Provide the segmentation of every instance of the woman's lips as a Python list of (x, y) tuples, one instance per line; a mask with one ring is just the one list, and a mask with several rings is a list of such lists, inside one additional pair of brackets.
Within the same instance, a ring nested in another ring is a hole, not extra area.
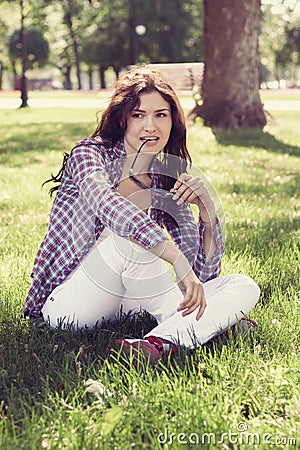
[(147, 144), (155, 143), (160, 139), (157, 137), (143, 137), (139, 139), (141, 140)]

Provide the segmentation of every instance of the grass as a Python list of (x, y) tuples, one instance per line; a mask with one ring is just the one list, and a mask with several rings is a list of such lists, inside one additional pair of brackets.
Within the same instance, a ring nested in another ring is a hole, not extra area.
[(128, 335), (142, 336), (153, 325), (147, 314), (130, 323), (126, 317), (116, 327), (111, 323), (105, 324), (101, 330), (71, 332), (60, 330), (41, 332), (24, 321), (19, 313), (30, 282), (29, 275), (37, 248), (46, 230), (49, 211), (51, 204), (45, 189), (41, 189), (41, 183), (60, 167), (62, 155), (80, 138), (91, 133), (95, 116), (95, 110), (57, 109), (30, 109), (23, 110), (0, 110), (1, 121), (3, 128), (0, 145), (0, 301), (0, 450), (71, 449), (181, 449), (185, 448), (224, 449), (273, 449), (298, 448), (300, 443), (299, 282), (299, 132), (300, 111), (273, 111), (274, 121), (267, 126), (265, 132), (249, 131), (224, 132), (204, 128), (200, 121), (189, 129), (189, 144), (195, 164), (208, 176), (221, 199), (226, 218), (226, 251), (223, 263), (223, 273), (246, 273), (253, 277), (261, 287), (261, 300), (250, 316), (259, 321), (260, 329), (254, 340), (242, 338), (225, 340), (221, 337), (192, 352), (183, 351), (152, 369), (143, 361), (136, 367), (111, 350), (117, 337)]

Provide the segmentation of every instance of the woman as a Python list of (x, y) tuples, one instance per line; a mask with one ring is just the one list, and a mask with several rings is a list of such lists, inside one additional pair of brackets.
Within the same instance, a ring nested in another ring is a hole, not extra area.
[[(32, 274), (33, 281), (26, 300), (25, 314), (30, 317), (42, 316), (53, 328), (57, 326), (93, 327), (104, 319), (115, 317), (122, 304), (123, 311), (145, 309), (157, 319), (158, 325), (142, 340), (121, 340), (124, 348), (140, 348), (152, 358), (156, 359), (176, 343), (191, 348), (206, 342), (218, 333), (239, 322), (253, 307), (259, 298), (259, 288), (251, 278), (240, 275), (219, 277), (224, 247), (221, 228), (214, 204), (202, 180), (186, 173), (187, 166), (191, 161), (186, 145), (186, 130), (183, 112), (173, 88), (160, 72), (144, 68), (129, 70), (118, 81), (110, 103), (92, 137), (82, 141), (73, 148), (70, 156), (66, 155), (59, 175), (50, 179), (61, 184), (50, 189), (51, 194), (58, 189), (51, 212), (48, 231), (37, 253)], [(172, 282), (166, 262), (172, 266), (177, 282)], [(194, 220), (190, 204), (197, 205), (198, 221)]]

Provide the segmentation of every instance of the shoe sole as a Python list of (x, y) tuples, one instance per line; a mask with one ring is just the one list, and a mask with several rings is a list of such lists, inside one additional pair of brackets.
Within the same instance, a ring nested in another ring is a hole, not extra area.
[(117, 340), (117, 344), (119, 344), (120, 348), (129, 358), (131, 357), (138, 358), (143, 357), (148, 362), (152, 365), (155, 365), (161, 358), (161, 354), (154, 346), (147, 342), (141, 341), (130, 343), (123, 340)]

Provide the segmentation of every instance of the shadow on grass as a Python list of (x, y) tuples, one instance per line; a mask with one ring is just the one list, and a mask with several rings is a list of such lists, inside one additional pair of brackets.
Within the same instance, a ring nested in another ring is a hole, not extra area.
[(2, 414), (13, 414), (26, 405), (34, 404), (42, 406), (48, 400), (49, 392), (63, 392), (71, 394), (75, 387), (85, 379), (95, 376), (95, 371), (99, 371), (103, 365), (104, 360), (110, 357), (112, 349), (116, 348), (115, 339), (123, 337), (141, 337), (156, 325), (156, 321), (148, 313), (130, 316), (124, 316), (117, 322), (104, 322), (101, 327), (90, 329), (71, 330), (58, 328), (52, 331), (46, 327), (38, 327), (36, 323), (28, 323), (22, 317), (12, 318), (5, 318), (0, 324), (0, 406), (2, 400)]
[(252, 147), (260, 148), (277, 153), (287, 154), (295, 156), (300, 156), (300, 147), (287, 144), (278, 140), (272, 135), (270, 133), (259, 130), (248, 129), (238, 130), (226, 130), (218, 128), (213, 128), (212, 130), (218, 143), (225, 146)]
[(34, 124), (30, 124), (21, 128), (16, 133), (16, 125), (6, 126), (6, 133), (7, 137), (2, 137), (0, 144), (0, 160), (5, 158), (5, 162), (9, 162), (10, 158), (13, 162), (13, 156), (21, 154), (25, 152), (37, 151), (42, 152), (46, 150), (51, 150), (70, 151), (72, 146), (73, 145), (84, 137), (88, 137), (91, 133), (86, 125), (75, 123), (45, 123), (41, 124), (38, 123)]
[[(43, 411), (43, 406), (49, 402), (49, 394), (55, 392), (73, 395), (75, 387), (81, 384), (89, 378), (97, 379), (106, 359), (110, 364), (120, 364), (120, 368), (125, 377), (123, 382), (126, 383), (126, 372), (134, 370), (142, 374), (147, 366), (144, 361), (138, 366), (131, 367), (130, 360), (125, 356), (116, 356), (118, 351), (115, 342), (119, 338), (133, 337), (141, 338), (156, 325), (156, 320), (146, 312), (133, 315), (125, 315), (117, 322), (106, 322), (100, 327), (92, 329), (71, 330), (40, 328), (32, 324), (28, 325), (26, 321), (20, 317), (16, 320), (6, 319), (0, 323), (0, 416), (15, 414), (22, 415), (23, 409), (34, 407), (39, 408)], [(197, 350), (189, 350), (183, 347), (170, 359), (166, 357), (162, 360), (163, 364), (150, 369), (161, 371), (169, 370), (171, 365), (171, 371), (172, 375), (186, 367), (192, 367), (195, 363), (193, 356), (198, 361)], [(214, 339), (200, 349), (201, 355), (210, 354), (214, 356), (227, 343), (222, 336)]]
[(260, 217), (257, 217), (255, 221), (249, 223), (245, 222), (237, 222), (227, 224), (227, 228), (226, 251), (232, 260), (236, 259), (238, 267), (240, 267), (245, 257), (255, 273), (248, 273), (256, 279), (255, 271), (261, 282), (259, 282), (261, 292), (260, 301), (263, 305), (268, 303), (273, 292), (278, 290), (282, 293), (288, 293), (292, 285), (295, 289), (299, 279), (297, 275), (299, 265), (300, 249), (297, 234), (300, 227), (300, 218), (275, 218), (265, 219), (262, 212)]

